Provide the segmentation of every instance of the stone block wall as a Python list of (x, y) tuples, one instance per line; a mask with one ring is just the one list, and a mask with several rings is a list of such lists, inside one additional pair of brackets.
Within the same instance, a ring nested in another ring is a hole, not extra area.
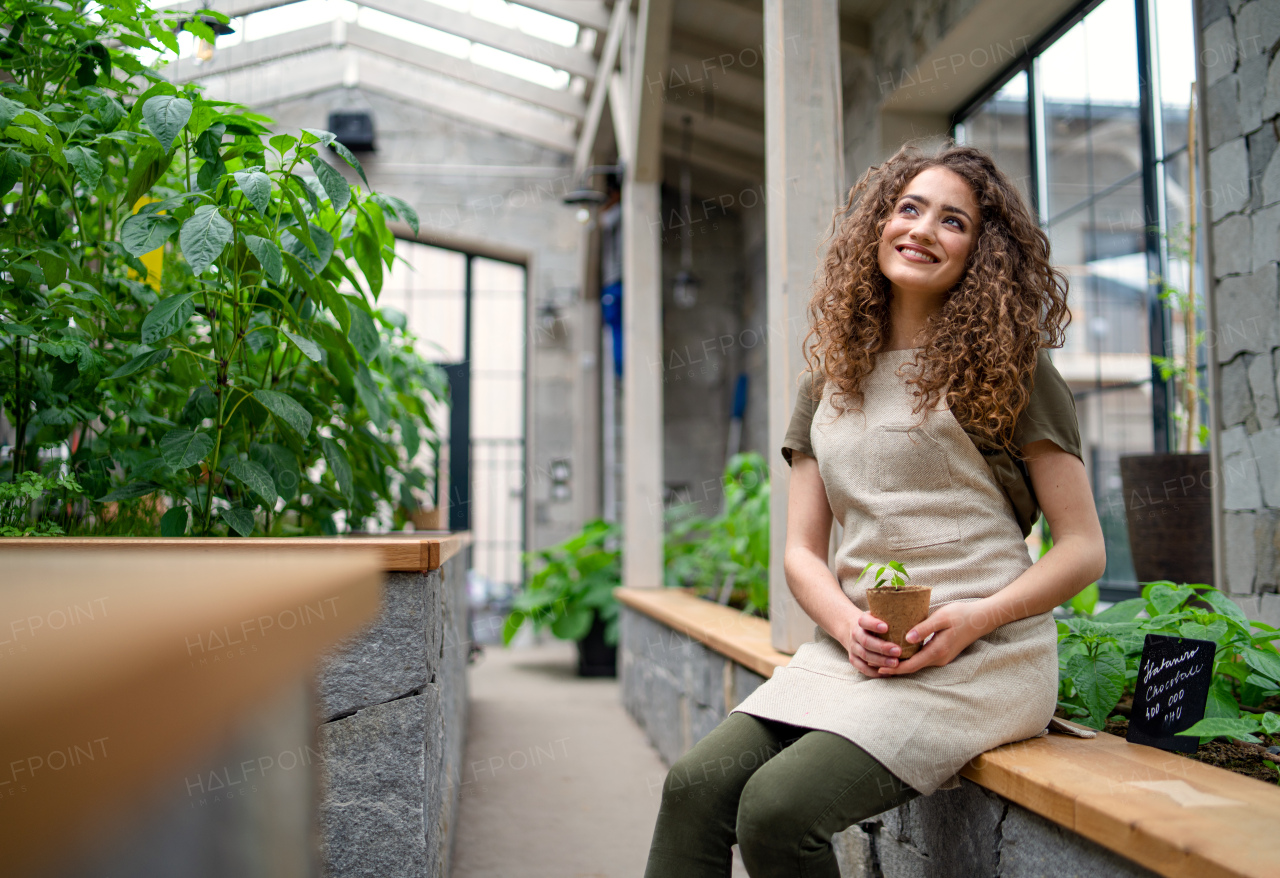
[(463, 757), (467, 708), (466, 666), (469, 648), (465, 575), (470, 551), (466, 549), (430, 573), (403, 572), (387, 574), (383, 611), (373, 625), (332, 652), (318, 675), (319, 731), (322, 777), (319, 811), (322, 871), (327, 876), (377, 875), (381, 878), (448, 878), (458, 801), (457, 779)]
[[(843, 878), (1088, 878), (1103, 875), (1113, 878), (1153, 878), (1156, 874), (969, 781), (963, 781), (960, 789), (936, 792), (844, 830), (832, 839)], [(693, 639), (625, 605), (621, 609), (619, 672), (624, 707), (643, 729), (668, 766), (719, 723), (731, 709), (764, 682), (764, 678)]]
[(1273, 60), (1280, 41), (1280, 0), (1198, 0), (1199, 58), (1208, 152), (1206, 188), (1201, 195), (1211, 224), (1212, 304), (1216, 325), (1206, 344), (1218, 367), (1217, 404), (1222, 493), (1224, 587), (1251, 617), (1280, 625), (1280, 408), (1277, 404), (1280, 360), (1280, 155), (1276, 149), (1280, 127), (1280, 61)]

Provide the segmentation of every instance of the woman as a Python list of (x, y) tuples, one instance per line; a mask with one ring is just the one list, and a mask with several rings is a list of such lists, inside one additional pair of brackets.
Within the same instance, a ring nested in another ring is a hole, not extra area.
[[(1050, 611), (1103, 574), (1105, 547), (1083, 464), (1072, 396), (1043, 349), (1060, 346), (1067, 321), (1065, 278), (1050, 266), (1048, 242), (1009, 181), (979, 149), (952, 146), (930, 157), (908, 148), (866, 173), (843, 207), (810, 308), (812, 324), (805, 372), (783, 454), (792, 466), (784, 570), (793, 596), (817, 624), (814, 638), (671, 768), (665, 783), (646, 878), (728, 876), (735, 841), (752, 878), (839, 875), (829, 840), (834, 833), (919, 795), (958, 785), (956, 774), (967, 761), (993, 747), (1039, 734), (1054, 713), (1057, 688), (1056, 630)], [(906, 564), (913, 584), (932, 586), (931, 614), (906, 636), (924, 647), (904, 661), (897, 646), (880, 638), (888, 626), (867, 612), (863, 569), (895, 558)], [(1024, 541), (1039, 505), (1052, 528), (1054, 546), (1033, 565)], [(833, 574), (826, 561), (833, 517), (844, 527)]]

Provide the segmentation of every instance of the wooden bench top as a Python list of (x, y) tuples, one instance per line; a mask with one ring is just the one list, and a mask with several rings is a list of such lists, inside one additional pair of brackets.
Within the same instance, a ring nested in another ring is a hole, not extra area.
[(67, 551), (151, 551), (173, 549), (213, 554), (229, 551), (273, 552), (345, 552), (354, 547), (374, 550), (380, 554), (383, 571), (428, 571), (438, 569), (470, 541), (470, 533), (423, 532), (391, 532), (385, 535), (318, 537), (272, 538), (268, 537), (226, 538), (181, 537), (173, 538), (121, 537), (46, 537), (0, 538), (0, 550), (39, 549), (52, 548)]
[[(975, 758), (962, 771), (962, 776), (1159, 874), (1175, 878), (1280, 878), (1280, 788), (1266, 783), (1101, 732), (1092, 740), (1056, 734), (998, 747)], [(776, 667), (787, 665), (791, 657), (771, 648), (769, 623), (676, 589), (619, 588), (614, 593), (622, 602), (768, 678)]]
[(163, 551), (158, 547), (66, 552), (57, 540), (53, 546), (13, 549), (0, 542), (0, 849), (5, 852), (4, 874), (27, 874), (81, 839), (121, 830), (131, 810), (186, 769), (196, 768), (256, 706), (309, 676), (322, 653), (372, 620), (380, 607), (383, 558), (375, 548), (335, 552), (322, 550), (268, 554), (248, 548), (215, 552)]

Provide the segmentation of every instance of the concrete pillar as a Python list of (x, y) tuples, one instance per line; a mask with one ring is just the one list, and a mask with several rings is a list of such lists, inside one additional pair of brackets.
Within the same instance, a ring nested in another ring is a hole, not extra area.
[(663, 435), (661, 209), (660, 193), (662, 116), (664, 93), (662, 85), (670, 36), (673, 0), (641, 0), (636, 21), (634, 55), (629, 65), (631, 106), (627, 109), (635, 123), (630, 162), (626, 170), (622, 201), (623, 247), (623, 514), (624, 535), (622, 581), (625, 586), (660, 587), (663, 581)]
[(817, 250), (838, 201), (843, 195), (842, 95), (839, 53), (838, 0), (810, 0), (804, 3), (764, 0), (766, 165), (767, 207), (766, 295), (769, 326), (768, 405), (771, 481), (770, 615), (773, 647), (792, 654), (801, 643), (812, 639), (814, 623), (796, 603), (787, 586), (783, 570), (789, 469), (779, 452), (795, 402), (798, 376), (804, 367), (801, 343), (808, 330), (806, 311), (819, 258)]

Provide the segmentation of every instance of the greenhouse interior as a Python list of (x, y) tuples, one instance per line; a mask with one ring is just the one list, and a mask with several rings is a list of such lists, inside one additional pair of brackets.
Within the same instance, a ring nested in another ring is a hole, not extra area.
[(1280, 91), (1280, 0), (4, 0), (0, 23), (0, 843), (8, 876), (499, 878), (1280, 876)]

